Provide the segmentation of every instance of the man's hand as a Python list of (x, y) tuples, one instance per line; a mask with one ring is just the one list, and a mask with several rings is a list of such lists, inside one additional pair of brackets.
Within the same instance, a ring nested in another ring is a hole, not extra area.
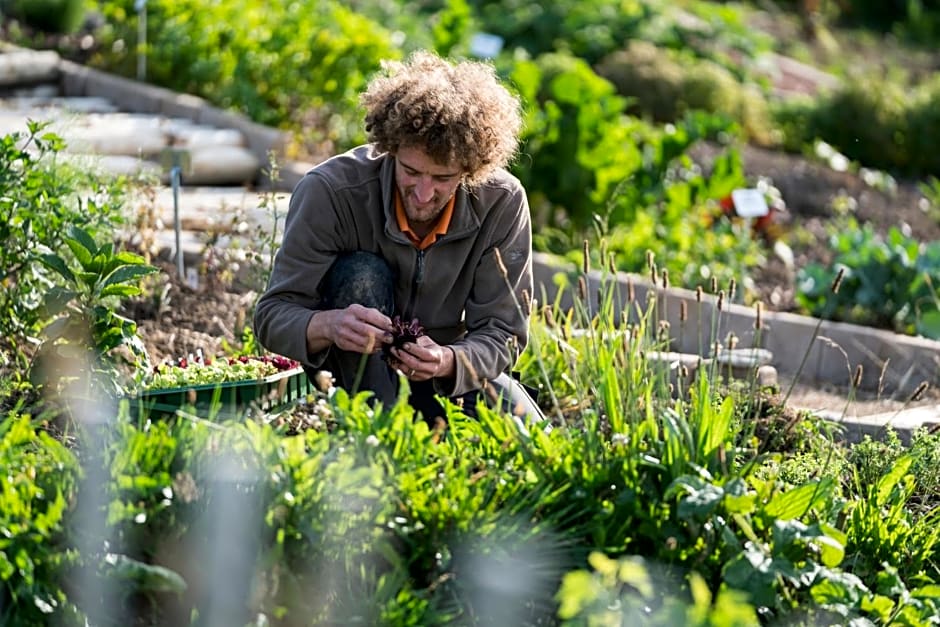
[(364, 354), (373, 354), (379, 352), (384, 345), (392, 341), (392, 324), (389, 318), (376, 309), (370, 308), (357, 304), (353, 304), (343, 309), (318, 311), (312, 316), (306, 330), (308, 351), (314, 353), (325, 349), (331, 344), (342, 350)]
[(407, 343), (401, 348), (391, 348), (394, 361), (390, 364), (405, 374), (407, 378), (413, 381), (422, 381), (440, 377), (452, 377), (455, 373), (455, 352), (449, 347), (439, 345), (427, 335), (422, 335), (414, 342)]

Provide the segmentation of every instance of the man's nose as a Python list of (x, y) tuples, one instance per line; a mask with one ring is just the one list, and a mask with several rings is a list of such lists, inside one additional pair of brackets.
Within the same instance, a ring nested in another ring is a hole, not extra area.
[(431, 181), (423, 179), (419, 179), (415, 187), (415, 195), (418, 201), (424, 203), (432, 200), (434, 193), (434, 187)]

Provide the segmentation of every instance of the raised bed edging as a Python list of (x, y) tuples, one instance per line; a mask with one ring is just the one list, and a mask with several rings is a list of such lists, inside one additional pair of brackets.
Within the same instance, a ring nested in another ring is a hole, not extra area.
[[(811, 317), (782, 312), (762, 311), (762, 330), (755, 329), (756, 309), (736, 304), (723, 303), (722, 310), (717, 312), (717, 297), (705, 293), (700, 304), (694, 291), (682, 288), (654, 286), (646, 277), (618, 272), (616, 277), (593, 270), (588, 276), (588, 311), (596, 312), (598, 291), (602, 281), (615, 279), (625, 301), (631, 282), (638, 306), (645, 308), (651, 289), (657, 302), (657, 319), (669, 321), (673, 343), (669, 349), (680, 352), (707, 355), (714, 324), (717, 329), (716, 339), (724, 342), (730, 332), (737, 336), (739, 348), (760, 347), (773, 352), (772, 365), (780, 372), (793, 377), (800, 371), (798, 381), (810, 385), (825, 383), (846, 386), (852, 381), (857, 366), (862, 365), (861, 389), (904, 398), (911, 394), (923, 381), (935, 387), (940, 383), (940, 342), (847, 323), (826, 321)], [(540, 303), (553, 303), (558, 296), (561, 307), (571, 309), (577, 296), (577, 267), (548, 254), (535, 253), (533, 265), (536, 297)], [(560, 287), (556, 277), (560, 273), (567, 276), (570, 287)], [(681, 302), (685, 302), (687, 321), (680, 321)], [(614, 308), (617, 316), (623, 315), (623, 302)], [(637, 320), (636, 311), (630, 308), (630, 320)], [(703, 330), (703, 341), (699, 340), (698, 328)], [(818, 324), (819, 332), (814, 342), (813, 336)]]

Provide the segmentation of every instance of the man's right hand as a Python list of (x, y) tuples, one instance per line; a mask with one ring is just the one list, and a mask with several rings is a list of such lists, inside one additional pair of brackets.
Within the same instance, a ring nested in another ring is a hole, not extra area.
[(392, 342), (392, 324), (389, 318), (376, 309), (354, 304), (342, 309), (318, 311), (311, 318), (306, 328), (307, 346), (310, 353), (320, 352), (333, 344), (341, 350), (365, 354), (373, 354), (381, 350), (384, 344)]

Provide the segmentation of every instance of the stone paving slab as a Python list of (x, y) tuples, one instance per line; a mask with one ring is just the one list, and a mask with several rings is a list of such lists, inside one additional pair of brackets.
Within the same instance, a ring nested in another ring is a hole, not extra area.
[(831, 411), (819, 412), (813, 412), (821, 417), (842, 427), (842, 436), (846, 442), (858, 443), (867, 435), (875, 439), (881, 439), (884, 435), (886, 428), (889, 427), (896, 431), (901, 441), (906, 445), (910, 444), (913, 433), (918, 429), (923, 428), (933, 429), (940, 428), (940, 405), (934, 405), (907, 409), (864, 416), (846, 415)]

